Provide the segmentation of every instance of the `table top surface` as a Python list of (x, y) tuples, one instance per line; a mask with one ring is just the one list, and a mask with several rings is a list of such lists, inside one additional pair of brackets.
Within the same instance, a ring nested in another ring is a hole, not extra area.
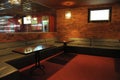
[(73, 40), (62, 40), (60, 41), (55, 41), (61, 43), (67, 43), (75, 41)]
[(14, 50), (12, 51), (14, 52), (23, 54), (27, 54), (39, 51), (41, 51), (41, 50), (49, 48), (54, 47), (53, 45), (38, 45), (34, 46), (29, 46), (17, 48)]

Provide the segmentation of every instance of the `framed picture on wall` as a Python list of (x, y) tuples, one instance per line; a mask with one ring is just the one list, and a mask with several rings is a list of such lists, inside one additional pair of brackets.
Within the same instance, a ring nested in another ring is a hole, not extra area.
[(108, 8), (94, 8), (88, 9), (88, 22), (107, 22), (111, 21), (111, 15), (112, 17), (111, 13), (112, 15), (111, 11), (112, 13), (112, 8), (110, 7)]

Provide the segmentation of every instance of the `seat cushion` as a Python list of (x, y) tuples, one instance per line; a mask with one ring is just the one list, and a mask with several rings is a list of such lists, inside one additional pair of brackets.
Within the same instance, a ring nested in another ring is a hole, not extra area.
[(26, 56), (18, 53), (11, 52), (13, 53), (10, 53), (6, 55), (1, 55), (0, 58), (0, 63), (3, 62), (9, 61), (12, 60), (19, 58)]
[(0, 63), (0, 78), (4, 77), (13, 73), (17, 71), (17, 69), (10, 65), (6, 63)]

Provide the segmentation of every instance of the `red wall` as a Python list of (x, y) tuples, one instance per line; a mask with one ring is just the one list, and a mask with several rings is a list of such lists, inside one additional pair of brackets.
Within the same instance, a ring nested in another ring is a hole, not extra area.
[[(116, 4), (111, 4), (113, 5), (104, 5), (90, 6), (86, 6), (77, 8), (69, 9), (70, 11), (71, 9), (72, 14), (72, 18), (70, 19), (65, 19), (65, 11), (69, 10), (67, 9), (65, 9), (57, 10), (57, 30), (59, 33), (59, 37), (62, 39), (67, 39), (73, 37), (89, 38), (105, 38), (116, 39), (120, 39), (120, 8), (119, 10), (120, 6), (120, 5)], [(92, 23), (88, 23), (88, 8), (98, 8), (101, 7), (99, 8), (104, 7), (112, 7), (112, 18), (111, 22), (100, 22)]]

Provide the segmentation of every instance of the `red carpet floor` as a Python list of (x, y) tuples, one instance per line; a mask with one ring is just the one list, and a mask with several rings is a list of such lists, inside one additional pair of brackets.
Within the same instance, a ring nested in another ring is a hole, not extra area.
[(79, 55), (77, 56), (73, 59), (66, 65), (60, 70), (55, 74), (48, 79), (46, 80), (120, 80), (118, 77), (118, 75), (115, 68), (115, 63), (113, 58), (100, 57), (96, 56), (83, 55)]
[(29, 74), (29, 70), (27, 70), (23, 72), (22, 73), (24, 78), (27, 78), (24, 80), (120, 80), (119, 76), (120, 70), (120, 63), (119, 59), (110, 58), (106, 57), (93, 56), (87, 55), (78, 55), (74, 58), (70, 61), (70, 62), (63, 66), (64, 65), (61, 65), (49, 62), (44, 62), (46, 74), (44, 75), (42, 75), (40, 70), (36, 70), (32, 76)]
[(45, 72), (47, 73), (43, 74), (41, 70), (38, 69), (34, 71), (32, 75), (30, 74), (29, 70), (26, 70), (21, 73), (23, 78), (21, 79), (24, 80), (47, 80), (47, 78), (48, 78), (53, 75), (53, 74), (59, 70), (64, 66), (62, 65), (49, 62), (48, 63), (47, 61), (42, 63), (45, 67)]

